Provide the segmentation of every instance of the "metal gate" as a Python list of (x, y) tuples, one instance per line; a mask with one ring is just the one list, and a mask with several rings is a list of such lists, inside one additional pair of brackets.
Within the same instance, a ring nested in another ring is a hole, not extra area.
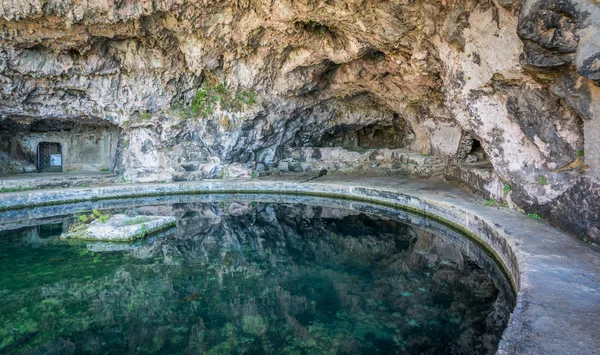
[(38, 172), (63, 172), (62, 156), (61, 143), (40, 142), (38, 146)]

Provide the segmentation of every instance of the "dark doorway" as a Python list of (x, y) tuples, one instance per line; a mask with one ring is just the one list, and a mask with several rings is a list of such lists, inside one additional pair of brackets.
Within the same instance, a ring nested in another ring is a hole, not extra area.
[(52, 237), (56, 237), (60, 236), (63, 232), (63, 222), (58, 222), (56, 223), (46, 224), (40, 225), (36, 228), (38, 228), (38, 234), (39, 238), (44, 239)]
[(38, 146), (38, 172), (63, 172), (62, 151), (60, 143), (40, 142)]

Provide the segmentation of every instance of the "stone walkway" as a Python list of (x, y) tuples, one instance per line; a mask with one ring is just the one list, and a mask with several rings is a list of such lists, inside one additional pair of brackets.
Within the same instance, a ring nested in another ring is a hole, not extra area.
[(483, 206), (482, 201), (459, 187), (442, 181), (385, 177), (353, 176), (327, 176), (315, 179), (304, 177), (283, 177), (253, 180), (208, 180), (193, 182), (162, 184), (130, 184), (85, 188), (53, 189), (0, 194), (0, 220), (7, 222), (21, 220), (45, 214), (43, 205), (59, 204), (63, 210), (67, 210), (67, 204), (78, 204), (82, 208), (100, 208), (110, 206), (110, 199), (130, 198), (132, 205), (150, 196), (170, 196), (183, 202), (192, 195), (215, 193), (253, 193), (259, 195), (277, 194), (308, 195), (327, 197), (342, 197), (403, 208), (435, 218), (462, 230), (493, 252), (510, 276), (518, 292), (517, 303), (499, 349), (498, 354), (600, 354), (600, 251), (550, 226), (543, 221), (535, 220), (513, 210)]
[(43, 188), (62, 187), (82, 187), (101, 184), (109, 184), (117, 181), (118, 176), (107, 172), (69, 172), (67, 173), (36, 173), (9, 175), (0, 176), (0, 189), (17, 190), (26, 190)]

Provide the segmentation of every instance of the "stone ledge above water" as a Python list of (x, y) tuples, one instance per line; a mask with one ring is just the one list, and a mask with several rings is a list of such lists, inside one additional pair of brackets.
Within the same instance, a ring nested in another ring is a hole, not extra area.
[(88, 224), (84, 224), (80, 225), (70, 232), (61, 235), (61, 239), (76, 239), (93, 241), (116, 242), (130, 242), (175, 226), (176, 220), (174, 217), (151, 216), (141, 216), (131, 217), (121, 214), (112, 215), (105, 223), (100, 220), (96, 220)]

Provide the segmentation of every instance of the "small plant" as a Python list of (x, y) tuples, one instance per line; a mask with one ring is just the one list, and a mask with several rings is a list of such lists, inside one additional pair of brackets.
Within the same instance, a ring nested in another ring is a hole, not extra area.
[(145, 236), (147, 234), (147, 230), (145, 225), (143, 223), (140, 229), (140, 232), (141, 236)]
[(544, 176), (540, 176), (542, 177), (538, 178), (538, 183), (541, 185), (548, 185), (548, 181), (546, 177)]
[(507, 184), (504, 185), (502, 190), (505, 195), (511, 192), (512, 190), (512, 189), (511, 185)]
[(258, 178), (259, 176), (259, 174), (258, 173), (253, 171), (251, 175), (251, 178), (254, 179)]
[(491, 199), (487, 199), (484, 203), (485, 206), (496, 206), (498, 202), (496, 201), (498, 200), (494, 199), (490, 198)]
[(142, 113), (138, 116), (143, 120), (147, 120), (151, 118), (152, 118), (152, 114), (148, 112), (144, 112), (146, 113)]
[(534, 213), (529, 213), (526, 215), (530, 218), (540, 220), (541, 218), (538, 214)]
[(89, 218), (85, 215), (80, 215), (78, 218), (78, 220), (82, 223), (84, 223), (88, 222)]
[(582, 149), (577, 152), (578, 156), (583, 157), (585, 153), (584, 150), (585, 149)]
[(90, 218), (99, 220), (100, 222), (105, 223), (109, 220), (110, 216), (110, 214), (104, 214), (99, 211), (95, 209), (92, 211), (92, 215), (91, 213)]
[(484, 206), (508, 208), (508, 203), (504, 201), (499, 201), (495, 199), (491, 198), (489, 199), (488, 199), (484, 202)]

